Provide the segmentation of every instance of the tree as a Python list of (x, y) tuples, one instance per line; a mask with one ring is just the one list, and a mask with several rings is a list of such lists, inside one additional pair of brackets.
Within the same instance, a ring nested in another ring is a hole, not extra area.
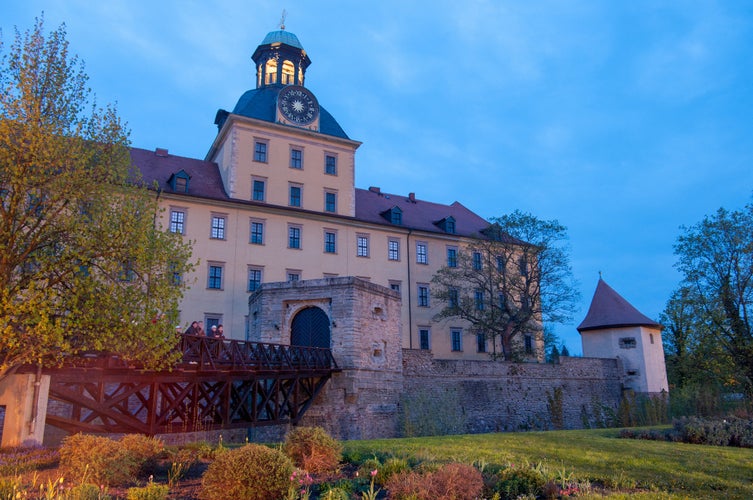
[(150, 368), (164, 367), (172, 362), (177, 306), (186, 285), (179, 278), (190, 270), (190, 248), (175, 236), (156, 227), (159, 211), (156, 198), (139, 180), (130, 162), (128, 134), (112, 105), (102, 109), (95, 106), (80, 59), (69, 55), (64, 25), (46, 35), (42, 18), (37, 20), (32, 29), (23, 34), (17, 32), (8, 54), (0, 44), (0, 278), (0, 377), (13, 373), (22, 363), (53, 367), (71, 355), (90, 350), (107, 351)]
[(474, 330), (484, 334), (492, 344), (492, 356), (510, 360), (524, 355), (541, 357), (541, 353), (532, 352), (524, 336), (529, 335), (532, 339), (541, 340), (544, 325), (569, 321), (574, 310), (578, 296), (569, 262), (568, 248), (562, 243), (567, 239), (565, 227), (555, 220), (541, 220), (530, 214), (515, 211), (511, 214), (492, 219), (490, 226), (459, 251), (455, 265), (444, 265), (432, 279), (432, 295), (445, 302), (445, 307), (438, 313), (437, 318), (459, 318), (468, 322)]
[(698, 330), (697, 321), (701, 322), (713, 340), (730, 358), (743, 378), (742, 382), (749, 394), (753, 396), (753, 321), (751, 317), (753, 302), (753, 204), (748, 204), (741, 210), (729, 211), (721, 207), (714, 215), (705, 217), (702, 221), (692, 226), (683, 228), (675, 246), (675, 252), (679, 259), (676, 267), (683, 273), (683, 286), (689, 290), (693, 297), (696, 321), (693, 325), (693, 330)]

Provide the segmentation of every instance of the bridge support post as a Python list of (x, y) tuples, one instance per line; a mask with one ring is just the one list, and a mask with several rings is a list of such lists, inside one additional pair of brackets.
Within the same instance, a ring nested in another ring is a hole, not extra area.
[(50, 383), (50, 376), (31, 373), (11, 375), (0, 381), (0, 433), (0, 446), (4, 447), (17, 446), (42, 445), (43, 441)]

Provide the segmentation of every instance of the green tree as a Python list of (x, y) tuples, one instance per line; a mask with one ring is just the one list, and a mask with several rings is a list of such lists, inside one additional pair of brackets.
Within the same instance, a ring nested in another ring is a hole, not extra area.
[(473, 329), (485, 335), (492, 343), (492, 357), (502, 357), (507, 360), (533, 355), (542, 359), (542, 352), (525, 352), (524, 336), (529, 335), (535, 339), (543, 339), (544, 326), (568, 321), (574, 311), (578, 297), (569, 261), (566, 228), (554, 220), (542, 220), (530, 214), (516, 211), (508, 215), (492, 219), (490, 226), (458, 252), (456, 266), (442, 266), (432, 279), (432, 295), (446, 304), (436, 318), (459, 318), (470, 323)]
[(21, 34), (18, 30), (7, 54), (5, 45), (0, 45), (0, 285), (0, 377), (10, 374), (21, 365), (55, 366), (69, 356), (87, 350), (108, 351), (149, 367), (164, 367), (173, 361), (170, 354), (176, 340), (174, 328), (177, 306), (186, 286), (179, 278), (191, 270), (190, 249), (177, 236), (155, 227), (159, 212), (156, 198), (140, 181), (130, 163), (128, 133), (113, 107), (98, 108), (94, 103), (82, 62), (69, 54), (64, 25), (46, 34), (43, 19), (37, 19), (32, 29)]
[[(692, 301), (695, 312), (692, 327), (684, 323), (684, 328), (692, 328), (697, 335), (707, 332), (713, 343), (705, 342), (704, 347), (717, 347), (729, 356), (742, 378), (741, 382), (749, 395), (753, 395), (753, 321), (751, 317), (753, 302), (753, 204), (748, 204), (741, 210), (731, 211), (721, 208), (713, 215), (690, 227), (683, 227), (675, 247), (675, 252), (679, 259), (676, 267), (684, 274), (683, 286), (692, 291)], [(682, 334), (678, 339), (683, 340)]]

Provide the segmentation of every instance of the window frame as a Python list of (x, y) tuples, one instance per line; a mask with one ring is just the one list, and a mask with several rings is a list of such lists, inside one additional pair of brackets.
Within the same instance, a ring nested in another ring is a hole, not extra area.
[(431, 350), (431, 327), (424, 327), (418, 326), (419, 340), (419, 350)]
[(397, 238), (388, 238), (388, 261), (400, 262), (400, 240)]
[[(259, 163), (269, 163), (269, 141), (260, 139), (254, 139), (254, 148), (253, 161)], [(258, 147), (263, 145), (263, 148)], [(260, 150), (263, 149), (263, 151)]]
[[(171, 207), (170, 211), (169, 232), (177, 234), (185, 235), (186, 228), (187, 210), (184, 208), (175, 207)], [(174, 220), (174, 216), (178, 214), (182, 215), (181, 216), (179, 221)]]
[[(330, 213), (337, 213), (337, 192), (333, 190), (325, 190), (324, 195), (324, 211)], [(330, 197), (332, 198), (330, 201)]]
[(422, 283), (417, 283), (417, 307), (430, 307), (430, 288), (428, 284)]
[[(288, 249), (302, 250), (302, 226), (298, 224), (288, 224)], [(293, 243), (297, 243), (294, 245)]]
[[(266, 202), (266, 195), (267, 179), (259, 177), (252, 177), (252, 187), (251, 200), (259, 202)], [(261, 185), (261, 191), (257, 190), (257, 183)], [(262, 197), (257, 197), (257, 195), (260, 191)]]
[[(259, 289), (263, 282), (263, 266), (248, 266), (247, 273), (247, 292), (253, 292)], [(251, 273), (258, 274), (258, 280), (252, 280)], [(256, 284), (252, 289), (252, 282)]]
[(447, 268), (457, 268), (458, 264), (458, 248), (455, 246), (449, 246), (445, 249), (447, 250)]
[(226, 236), (227, 222), (228, 218), (227, 214), (212, 213), (210, 217), (210, 239), (217, 240), (227, 240)]
[(224, 275), (225, 263), (211, 261), (207, 263), (207, 283), (206, 288), (209, 290), (217, 290), (221, 291), (224, 290)]
[(463, 337), (461, 328), (451, 328), (450, 332), (451, 342), (451, 352), (463, 352)]
[[(303, 185), (296, 183), (289, 183), (288, 195), (288, 204), (290, 207), (301, 208), (303, 199)], [(297, 193), (297, 196), (294, 196), (294, 193)]]
[(289, 163), (289, 168), (299, 170), (303, 170), (304, 166), (304, 148), (299, 146), (290, 146)]
[(370, 236), (367, 234), (359, 233), (356, 235), (357, 251), (356, 256), (364, 258), (370, 258)]
[(479, 271), (483, 269), (482, 256), (481, 252), (475, 251), (472, 254), (472, 266), (473, 270), (475, 270)]
[[(265, 220), (257, 219), (250, 219), (249, 224), (249, 243), (256, 245), (264, 245)], [(258, 226), (262, 229), (259, 231), (255, 231), (255, 226)]]
[[(338, 166), (337, 167), (338, 159), (336, 154), (325, 152), (324, 157), (324, 174), (329, 175), (337, 176)], [(333, 159), (332, 165), (330, 165), (329, 159)]]
[[(337, 231), (332, 229), (324, 229), (324, 235), (323, 233), (324, 242), (323, 249), (324, 253), (331, 254), (337, 254)], [(331, 241), (329, 240), (331, 236)]]
[(428, 265), (428, 246), (427, 242), (420, 241), (422, 242), (416, 242), (416, 264)]

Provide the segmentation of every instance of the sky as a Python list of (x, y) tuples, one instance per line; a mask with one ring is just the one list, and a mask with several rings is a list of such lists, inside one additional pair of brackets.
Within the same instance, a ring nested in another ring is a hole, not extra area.
[(7, 0), (0, 2), (0, 27), (6, 50), (13, 40), (15, 27), (25, 32), (43, 12), (48, 31), (65, 22), (70, 51), (82, 59), (99, 104), (114, 103), (131, 130), (133, 147), (166, 148), (173, 154), (204, 159), (217, 132), (213, 119), (218, 109), (232, 110), (241, 94), (255, 86), (251, 55), (268, 32), (278, 29), (285, 10), (285, 28), (297, 36), (313, 62), (306, 72), (306, 85), (352, 139), (363, 142), (356, 155), (356, 187), (376, 186), (392, 194), (415, 192), (418, 199), (449, 204), (456, 200), (486, 219), (521, 209), (543, 219), (555, 219), (568, 228), (571, 265), (582, 297), (572, 322), (555, 329), (572, 354), (582, 352), (577, 327), (586, 314), (600, 276), (643, 314), (657, 320), (680, 279), (673, 247), (684, 226), (691, 226), (722, 207), (735, 210), (753, 201), (753, 2), (606, 0), (539, 1), (421, 0), (338, 1), (274, 0), (157, 1)]

